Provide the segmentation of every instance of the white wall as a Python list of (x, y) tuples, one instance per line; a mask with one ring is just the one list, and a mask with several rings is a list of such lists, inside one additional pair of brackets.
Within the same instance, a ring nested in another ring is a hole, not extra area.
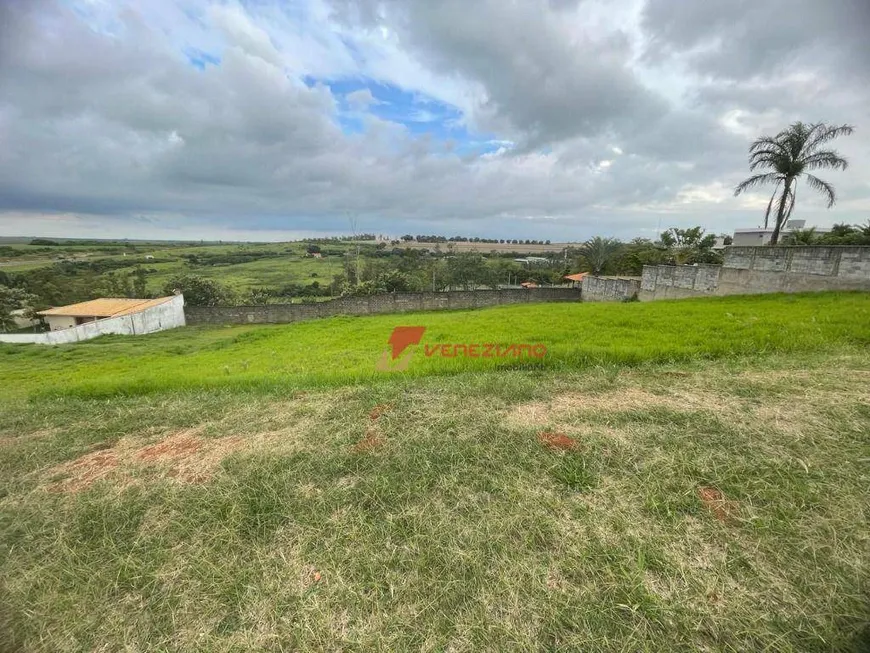
[(58, 315), (57, 316), (50, 315), (45, 317), (46, 321), (51, 331), (56, 331), (71, 328), (76, 326), (76, 317)]
[(768, 244), (772, 236), (772, 230), (766, 231), (759, 231), (743, 232), (735, 231), (733, 237), (732, 246), (736, 247), (741, 246), (763, 246)]
[(97, 337), (106, 334), (139, 335), (173, 328), (185, 325), (184, 306), (183, 295), (178, 295), (161, 304), (130, 315), (103, 319), (66, 329), (37, 334), (0, 334), (0, 342), (48, 344), (52, 345), (72, 343)]

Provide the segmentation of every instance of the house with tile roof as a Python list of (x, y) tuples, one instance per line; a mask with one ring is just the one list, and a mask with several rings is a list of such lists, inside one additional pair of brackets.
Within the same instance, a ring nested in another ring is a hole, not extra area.
[(54, 308), (36, 312), (45, 319), (51, 331), (66, 329), (103, 319), (128, 315), (142, 312), (170, 301), (173, 296), (153, 299), (102, 298)]
[(44, 310), (37, 313), (49, 326), (49, 331), (38, 333), (0, 333), (0, 342), (57, 345), (77, 342), (105, 335), (140, 335), (185, 326), (184, 299), (182, 293), (173, 296), (150, 299), (102, 298)]

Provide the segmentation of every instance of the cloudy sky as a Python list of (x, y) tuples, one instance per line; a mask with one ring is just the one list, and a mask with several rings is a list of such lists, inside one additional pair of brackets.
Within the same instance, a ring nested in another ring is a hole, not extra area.
[(755, 136), (776, 132), (796, 120), (854, 124), (858, 130), (835, 145), (852, 162), (849, 170), (820, 175), (835, 184), (840, 199), (832, 210), (801, 185), (794, 217), (822, 226), (870, 220), (870, 3), (862, 0), (272, 0), (214, 2), (204, 0), (0, 0), (0, 235), (278, 240), (313, 234), (349, 233), (353, 222), (359, 231), (398, 235), (408, 232), (578, 241), (597, 234), (627, 238), (654, 235), (659, 227), (701, 225), (715, 233), (759, 225), (768, 194), (732, 197), (733, 186), (747, 175), (746, 148)]

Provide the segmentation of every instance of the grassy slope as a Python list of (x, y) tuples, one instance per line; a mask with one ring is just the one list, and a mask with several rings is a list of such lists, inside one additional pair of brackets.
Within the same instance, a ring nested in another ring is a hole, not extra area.
[(846, 344), (870, 344), (870, 294), (833, 294), (739, 297), (619, 305), (589, 304), (518, 305), (481, 311), (441, 312), (328, 319), (290, 325), (184, 329), (135, 338), (111, 337), (55, 349), (26, 346), (0, 346), (0, 377), (8, 382), (10, 396), (49, 393), (96, 395), (221, 386), (301, 387), (352, 382), (371, 382), (382, 376), (373, 369), (395, 325), (426, 325), (425, 343), (543, 343), (549, 349), (545, 359), (462, 359), (428, 358), (418, 351), (408, 374), (421, 376), (495, 367), (544, 367), (552, 369), (573, 369), (599, 364), (635, 364), (772, 352), (821, 350)]
[[(0, 642), (27, 650), (368, 650), (800, 651), (861, 650), (869, 620), (866, 501), (870, 391), (868, 296), (850, 294), (708, 300), (634, 305), (533, 306), (417, 316), (433, 340), (543, 340), (552, 348), (549, 369), (436, 374), (457, 362), (414, 360), (415, 374), (368, 376), (392, 324), (409, 324), (401, 316), (336, 320), (284, 326), (189, 330), (54, 349), (6, 347), (0, 357), (6, 400), (0, 408)], [(551, 452), (536, 440), (542, 430), (560, 431), (579, 443), (574, 451)], [(699, 487), (715, 487), (726, 497), (722, 522), (698, 498)], [(42, 387), (68, 389), (59, 399), (38, 394)], [(51, 369), (75, 368), (69, 385)], [(127, 391), (109, 400), (93, 396), (96, 391)]]

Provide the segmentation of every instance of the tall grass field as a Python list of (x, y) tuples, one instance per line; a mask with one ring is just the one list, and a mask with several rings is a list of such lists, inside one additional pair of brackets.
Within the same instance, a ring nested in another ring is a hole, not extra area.
[[(68, 346), (0, 345), (0, 651), (870, 651), (870, 531), (867, 513), (870, 478), (870, 293), (821, 294), (714, 298), (653, 303), (521, 305), (480, 310), (337, 318), (292, 324), (185, 328), (139, 337), (105, 337)], [(478, 343), (543, 345), (547, 355), (498, 358), (426, 356), (428, 346)], [(395, 326), (426, 327), (404, 373), (376, 370)]]

